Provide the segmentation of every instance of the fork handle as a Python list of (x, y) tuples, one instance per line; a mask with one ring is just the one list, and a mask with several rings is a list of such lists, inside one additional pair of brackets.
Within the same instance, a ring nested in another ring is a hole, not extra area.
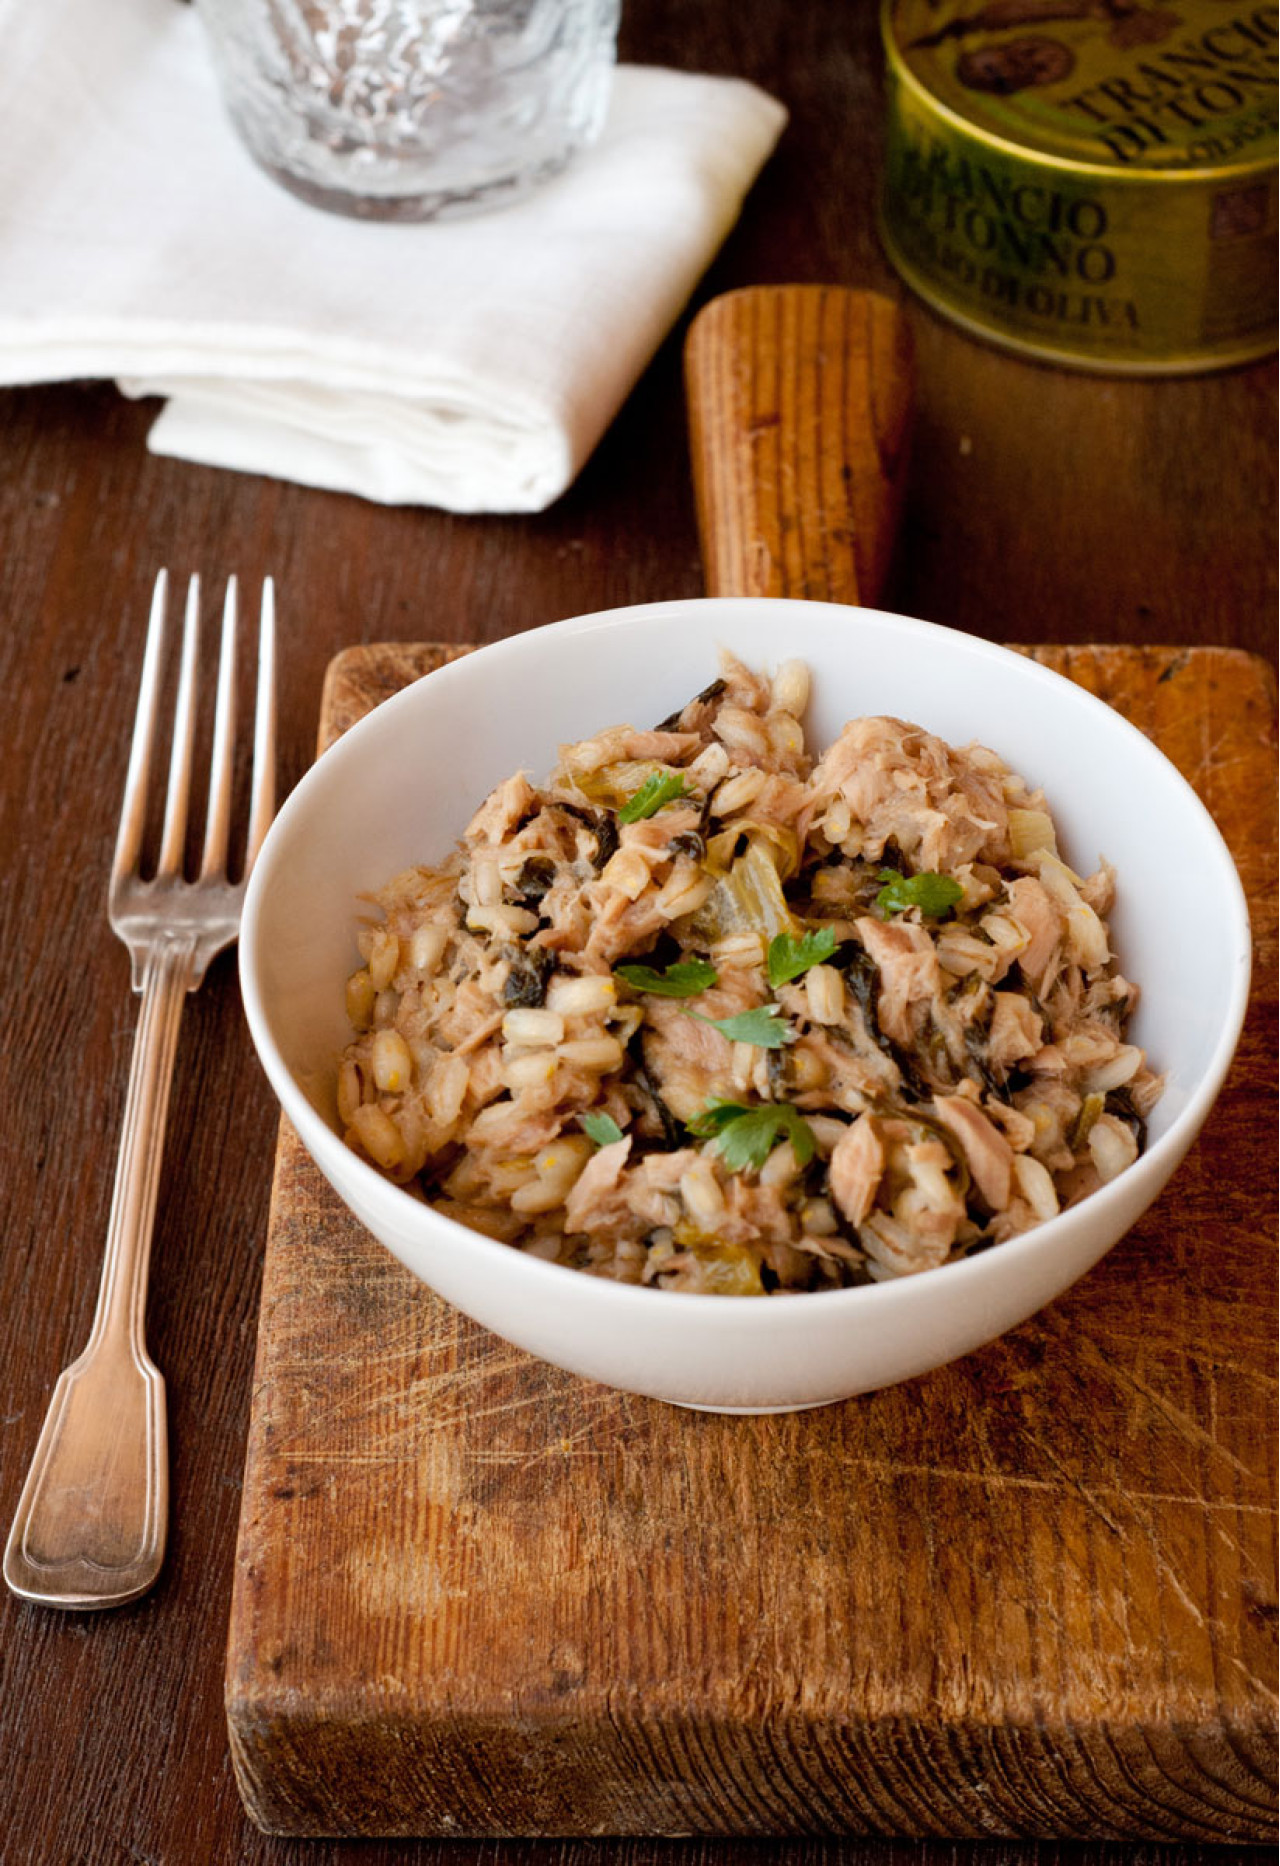
[(162, 936), (146, 956), (114, 1193), (95, 1318), (87, 1345), (56, 1384), (6, 1547), (3, 1574), (13, 1592), (38, 1603), (78, 1609), (108, 1607), (134, 1598), (152, 1585), (163, 1562), (168, 1516), (167, 1434), (163, 1377), (145, 1352), (144, 1323), (149, 1256), (169, 1098), (183, 1000), (193, 979), (195, 936)]

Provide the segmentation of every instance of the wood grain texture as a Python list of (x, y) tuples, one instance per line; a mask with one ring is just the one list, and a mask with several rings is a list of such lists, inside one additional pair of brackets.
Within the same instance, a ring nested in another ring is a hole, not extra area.
[(823, 286), (748, 288), (716, 297), (694, 319), (685, 349), (693, 475), (708, 595), (781, 596), (875, 605), (887, 578), (904, 496), (913, 387), (912, 348), (908, 324), (896, 302), (877, 294)]
[[(1274, 1439), (1269, 1400), (1275, 1330), (1268, 1199), (1258, 1184), (1275, 948), (1274, 682), (1254, 656), (1115, 647), (1031, 652), (1115, 705), (1174, 756), (1219, 819), (1239, 860), (1256, 920), (1259, 998), (1220, 1106), (1165, 1196), (1084, 1283), (1005, 1339), (919, 1381), (814, 1413), (759, 1419), (701, 1417), (579, 1381), (497, 1340), (425, 1291), (345, 1213), (285, 1126), (276, 1169), (227, 1678), (232, 1749), (245, 1802), (267, 1829), (291, 1833), (869, 1833), (1261, 1840), (1274, 1831)], [(434, 648), (351, 650), (333, 664), (322, 741), (441, 657)]]
[[(285, 789), (309, 765), (327, 663), (349, 643), (493, 640), (562, 616), (702, 591), (682, 389), (684, 316), (678, 322), (572, 489), (548, 512), (527, 518), (470, 517), (393, 507), (149, 455), (156, 401), (127, 402), (108, 384), (70, 383), (0, 391), (0, 688), (7, 700), (0, 778), (0, 938), (6, 956), (0, 1138), (6, 1221), (0, 1263), (0, 1506), (12, 1511), (55, 1374), (80, 1348), (90, 1325), (133, 1022), (125, 953), (104, 931), (103, 905), (150, 589), (157, 569), (278, 577), (282, 652), (281, 774)], [(967, 340), (901, 293), (873, 227), (882, 130), (877, 8), (870, 0), (626, 0), (620, 49), (625, 59), (754, 80), (789, 108), (789, 126), (688, 310), (737, 287), (805, 282), (876, 290), (902, 301), (916, 341), (915, 425), (900, 546), (884, 604), (996, 640), (1236, 646), (1276, 659), (1276, 364), (1167, 383), (1106, 382), (1033, 365)], [(244, 1030), (230, 954), (186, 1010), (160, 1201), (147, 1332), (169, 1391), (174, 1512), (167, 1566), (151, 1596), (92, 1623), (0, 1598), (0, 1859), (10, 1866), (750, 1866), (956, 1866), (950, 1840), (292, 1841), (263, 1836), (245, 1818), (227, 1754), (223, 1669), (276, 1131), (275, 1105)], [(991, 1839), (960, 1850), (969, 1866), (1237, 1866), (1242, 1854), (1218, 1841), (1080, 1844)], [(1226, 1113), (1244, 1123), (1263, 1168), (1258, 1208), (1270, 1217), (1272, 1132), (1255, 1099), (1273, 1078), (1274, 1040), (1267, 1003), (1252, 1013), (1249, 1089), (1232, 1082)], [(1238, 1260), (1250, 1216), (1243, 1186), (1228, 1186), (1228, 1263)], [(1224, 1376), (1208, 1355), (1182, 1376), (1204, 1382), (1204, 1407)], [(1193, 1210), (1212, 1227), (1215, 1188), (1199, 1177)], [(1243, 1386), (1218, 1409), (1256, 1404)]]

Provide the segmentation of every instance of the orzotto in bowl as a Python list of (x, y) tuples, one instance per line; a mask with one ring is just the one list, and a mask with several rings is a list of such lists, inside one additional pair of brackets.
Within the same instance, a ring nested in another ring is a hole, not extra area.
[[(281, 810), (252, 877), (240, 941), (245, 1010), (269, 1080), (310, 1154), (349, 1209), (410, 1269), (439, 1294), (497, 1334), (554, 1364), (616, 1387), (691, 1406), (726, 1411), (784, 1410), (817, 1405), (904, 1380), (965, 1354), (1027, 1318), (1088, 1270), (1154, 1201), (1205, 1120), (1234, 1050), (1245, 1006), (1250, 955), (1247, 913), (1235, 867), (1213, 822), (1181, 775), (1141, 734), (1093, 696), (1024, 657), (959, 633), (874, 611), (803, 602), (726, 599), (664, 603), (572, 619), (509, 639), (445, 667), (380, 706), (318, 761)], [(974, 1257), (896, 1281), (837, 1291), (752, 1300), (625, 1286), (540, 1260), (458, 1226), (380, 1176), (342, 1144), (333, 1112), (334, 1061), (347, 1039), (343, 983), (355, 962), (356, 899), (411, 863), (442, 860), (491, 786), (520, 767), (544, 778), (560, 746), (612, 723), (654, 724), (714, 678), (721, 644), (755, 667), (800, 656), (813, 673), (808, 742), (821, 749), (852, 716), (886, 713), (914, 720), (957, 746), (981, 740), (1048, 795), (1068, 862), (1087, 873), (1103, 855), (1118, 869), (1119, 899), (1111, 924), (1121, 967), (1143, 990), (1132, 1034), (1167, 1080), (1142, 1158), (1095, 1195), (1040, 1227)]]

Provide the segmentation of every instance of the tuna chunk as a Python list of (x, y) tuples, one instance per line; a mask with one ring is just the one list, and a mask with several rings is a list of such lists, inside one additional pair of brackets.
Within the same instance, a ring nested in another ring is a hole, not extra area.
[(674, 837), (698, 830), (699, 815), (696, 810), (677, 807), (664, 809), (654, 816), (623, 827), (620, 834), (620, 847), (641, 849), (647, 852), (651, 863), (657, 863), (665, 853)]
[(847, 805), (856, 847), (842, 835), (839, 839), (848, 851), (877, 859), (892, 840), (917, 869), (948, 872), (975, 860), (996, 864), (1009, 858), (1008, 813), (998, 772), (979, 767), (923, 729), (893, 717), (873, 717), (850, 722), (814, 770), (811, 782), (814, 821), (820, 820), (837, 797)]
[(869, 1039), (861, 1036), (861, 1017), (857, 1014), (857, 1027), (834, 1031), (816, 1026), (807, 1031), (786, 1055), (781, 1067), (786, 1097), (798, 1106), (821, 1109), (830, 1105), (856, 1115), (878, 1099), (888, 1098), (899, 1090), (901, 1077), (895, 1063)]
[(733, 1074), (733, 1044), (710, 1025), (686, 1014), (686, 1008), (696, 1009), (704, 1017), (724, 1019), (759, 1004), (760, 994), (754, 970), (741, 972), (725, 971), (716, 987), (689, 1001), (685, 1009), (677, 1000), (646, 998), (645, 1060), (658, 1092), (676, 1118), (686, 1122), (700, 1112), (709, 1096), (731, 1097), (737, 1092)]
[(1010, 1198), (1013, 1152), (1008, 1142), (981, 1110), (965, 1096), (935, 1096), (933, 1106), (936, 1118), (959, 1139), (975, 1184), (987, 1205), (994, 1211), (999, 1211), (1008, 1205)]
[(894, 1041), (905, 1046), (911, 1046), (916, 1035), (910, 1007), (941, 995), (941, 975), (935, 946), (926, 927), (903, 920), (884, 923), (866, 915), (856, 922), (857, 935), (881, 974), (877, 1017), (882, 1030)]
[(720, 701), (764, 714), (769, 708), (771, 695), (769, 682), (763, 675), (752, 670), (726, 650), (722, 650), (720, 658), (721, 677), (726, 685)]
[(1019, 961), (1023, 975), (1035, 989), (1042, 990), (1046, 974), (1058, 949), (1064, 930), (1063, 918), (1043, 885), (1033, 877), (1023, 876), (1012, 882), (1008, 888), (1010, 914), (1027, 934), (1030, 942)]
[(561, 770), (570, 773), (585, 774), (616, 763), (647, 761), (678, 765), (693, 757), (702, 747), (698, 734), (655, 730), (647, 731), (621, 725), (606, 730), (587, 740), (560, 747)]
[(830, 1182), (832, 1195), (848, 1222), (856, 1228), (861, 1226), (871, 1211), (885, 1166), (885, 1154), (872, 1117), (863, 1114), (851, 1124), (836, 1144), (830, 1159)]
[[(623, 894), (603, 889), (590, 892), (589, 906), (600, 900), (604, 903), (595, 909), (590, 934), (583, 952), (586, 969), (610, 967), (631, 956), (646, 951), (667, 924), (656, 890), (650, 886), (635, 900), (630, 900)], [(548, 936), (544, 943), (553, 944)]]
[(469, 977), (459, 986), (448, 1010), (439, 1015), (436, 1022), (437, 1039), (439, 1046), (465, 1055), (478, 1048), (500, 1027), (503, 1013), (501, 1006), (496, 1005), (490, 992), (478, 977)]
[(511, 832), (540, 802), (522, 771), (504, 781), (493, 790), (467, 826), (466, 835), (468, 840), (495, 845), (501, 843)]
[(987, 1048), (990, 1061), (998, 1067), (1006, 1070), (1014, 1064), (1035, 1054), (1040, 1048), (1044, 1040), (1042, 1021), (1027, 998), (1018, 993), (1002, 991), (995, 994)]
[(619, 1198), (621, 1176), (632, 1144), (630, 1136), (625, 1137), (599, 1149), (589, 1161), (571, 1188), (565, 1201), (565, 1229), (570, 1232), (592, 1231), (617, 1220), (619, 1205), (625, 1202)]

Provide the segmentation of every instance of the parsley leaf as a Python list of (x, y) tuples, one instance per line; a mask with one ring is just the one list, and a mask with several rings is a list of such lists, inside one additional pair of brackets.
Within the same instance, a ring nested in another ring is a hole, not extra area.
[(623, 1132), (614, 1119), (605, 1112), (589, 1113), (579, 1115), (579, 1123), (591, 1141), (599, 1148), (615, 1143), (623, 1138)]
[(692, 1134), (714, 1138), (717, 1150), (728, 1171), (759, 1170), (780, 1140), (789, 1139), (800, 1166), (806, 1165), (816, 1151), (813, 1132), (796, 1109), (788, 1104), (764, 1104), (752, 1107), (717, 1097), (710, 1097), (702, 1110), (688, 1125)]
[(927, 871), (909, 877), (889, 868), (881, 868), (878, 878), (885, 883), (877, 895), (875, 903), (885, 917), (917, 906), (928, 918), (945, 918), (963, 897), (964, 890), (961, 884), (949, 876)]
[(617, 819), (620, 824), (630, 824), (651, 817), (666, 804), (687, 794), (683, 774), (679, 772), (653, 772), (617, 812)]
[(767, 956), (767, 974), (770, 985), (775, 988), (794, 979), (814, 965), (824, 962), (834, 953), (837, 944), (834, 927), (826, 926), (807, 931), (798, 940), (785, 933), (777, 935), (770, 943)]
[(765, 1049), (779, 1049), (796, 1040), (795, 1034), (786, 1023), (781, 1022), (781, 1008), (774, 1003), (721, 1019), (709, 1018), (700, 1013), (688, 1011), (683, 1014), (712, 1025), (731, 1041), (747, 1043)]
[(702, 1109), (687, 1123), (690, 1132), (700, 1137), (711, 1137), (719, 1133), (725, 1126), (752, 1111), (748, 1105), (717, 1096), (707, 1097)]
[(660, 972), (649, 966), (638, 964), (623, 964), (615, 968), (616, 974), (635, 990), (673, 998), (693, 997), (708, 989), (718, 981), (717, 968), (707, 960), (695, 959), (671, 963)]

